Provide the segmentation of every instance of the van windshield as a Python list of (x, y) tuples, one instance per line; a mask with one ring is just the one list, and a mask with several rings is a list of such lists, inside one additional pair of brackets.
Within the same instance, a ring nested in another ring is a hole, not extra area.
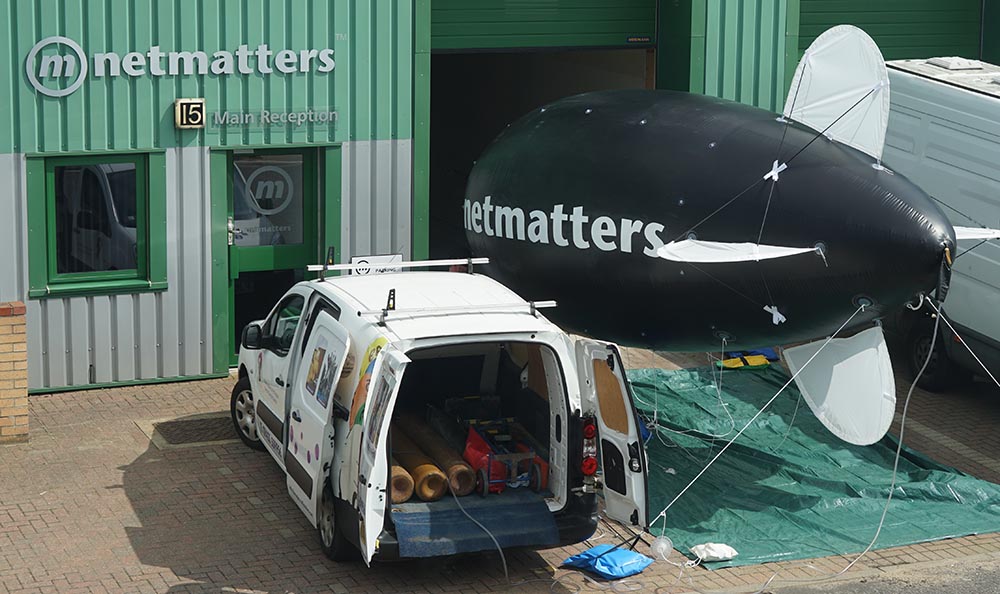
[(136, 172), (134, 166), (130, 168), (123, 168), (116, 171), (106, 172), (117, 219), (123, 227), (136, 228)]

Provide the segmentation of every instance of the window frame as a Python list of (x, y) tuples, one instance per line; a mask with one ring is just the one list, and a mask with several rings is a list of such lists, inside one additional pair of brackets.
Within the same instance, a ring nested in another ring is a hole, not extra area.
[[(28, 156), (26, 166), (28, 175), (29, 277), (29, 297), (33, 298), (134, 293), (165, 290), (167, 286), (166, 271), (166, 218), (165, 157), (163, 153), (95, 153), (76, 155)], [(107, 163), (131, 163), (135, 165), (136, 179), (136, 239), (137, 265), (135, 269), (91, 272), (59, 272), (56, 227), (55, 171), (57, 167), (102, 164)]]

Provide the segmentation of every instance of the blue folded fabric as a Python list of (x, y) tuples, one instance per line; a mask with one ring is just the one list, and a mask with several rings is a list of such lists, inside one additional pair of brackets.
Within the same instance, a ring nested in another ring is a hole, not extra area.
[(636, 418), (636, 422), (638, 426), (640, 434), (640, 437), (644, 443), (647, 442), (652, 435), (651, 431), (641, 417), (637, 413)]
[(606, 579), (618, 579), (638, 574), (653, 563), (653, 559), (649, 557), (628, 549), (616, 548), (609, 544), (602, 544), (570, 557), (563, 562), (563, 566), (579, 568), (593, 573)]

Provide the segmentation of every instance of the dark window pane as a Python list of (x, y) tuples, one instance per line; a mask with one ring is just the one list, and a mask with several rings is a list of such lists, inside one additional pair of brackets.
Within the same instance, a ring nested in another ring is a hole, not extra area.
[(137, 185), (135, 165), (131, 163), (95, 163), (84, 165), (57, 166), (54, 171), (55, 185), (56, 257), (57, 273), (67, 273), (130, 270), (136, 268), (136, 239)]
[(122, 169), (109, 173), (108, 176), (113, 205), (115, 209), (116, 218), (121, 225), (132, 229), (136, 228), (136, 202), (135, 198), (136, 178), (136, 172), (133, 164), (127, 164), (128, 169)]

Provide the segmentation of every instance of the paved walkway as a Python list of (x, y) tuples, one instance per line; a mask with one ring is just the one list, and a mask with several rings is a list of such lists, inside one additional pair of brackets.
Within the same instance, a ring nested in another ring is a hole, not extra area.
[[(250, 451), (238, 443), (216, 443), (195, 447), (158, 449), (146, 435), (151, 421), (226, 412), (232, 380), (207, 381), (36, 396), (31, 398), (31, 442), (25, 445), (0, 446), (0, 592), (364, 592), (611, 591), (608, 585), (588, 581), (580, 574), (553, 569), (561, 560), (586, 546), (508, 552), (512, 586), (506, 582), (496, 552), (429, 561), (388, 563), (369, 570), (359, 563), (334, 564), (321, 555), (315, 534), (286, 494), (282, 475), (266, 454)], [(996, 460), (1000, 457), (1000, 397), (981, 384), (964, 393), (933, 396), (917, 391), (906, 441), (935, 458), (992, 481), (1000, 481)], [(848, 559), (833, 558), (721, 570), (690, 569), (679, 578), (677, 568), (661, 562), (618, 588), (664, 593), (690, 591), (756, 591), (778, 570), (780, 579), (807, 578), (840, 570)], [(1000, 559), (1000, 535), (990, 534), (873, 552), (846, 575), (846, 579), (880, 576), (898, 566), (943, 563), (973, 564)], [(630, 352), (625, 357), (630, 367), (700, 364), (705, 355), (664, 359), (652, 353)], [(612, 541), (606, 534), (593, 543)]]

